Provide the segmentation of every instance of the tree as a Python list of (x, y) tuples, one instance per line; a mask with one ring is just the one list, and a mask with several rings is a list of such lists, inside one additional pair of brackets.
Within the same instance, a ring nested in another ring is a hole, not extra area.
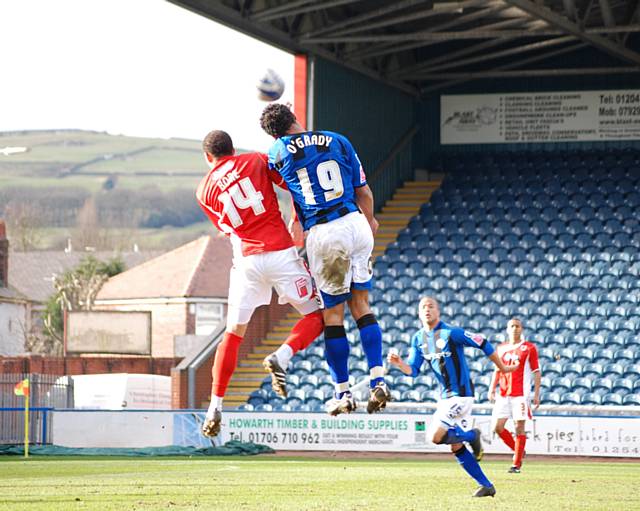
[(45, 305), (44, 320), (44, 326), (46, 338), (39, 348), (43, 354), (61, 354), (63, 349), (64, 312), (81, 310), (88, 311), (92, 310), (97, 295), (102, 286), (107, 279), (125, 270), (125, 263), (119, 257), (106, 262), (98, 261), (93, 255), (83, 259), (78, 266), (55, 277), (54, 282), (55, 293), (50, 296)]
[(89, 197), (84, 203), (77, 215), (76, 222), (76, 227), (73, 238), (73, 245), (81, 247), (90, 247), (96, 249), (108, 248), (109, 244), (108, 235), (105, 229), (102, 228), (100, 223), (95, 198)]
[(20, 251), (27, 251), (35, 249), (41, 240), (41, 237), (38, 230), (41, 225), (41, 215), (37, 207), (32, 203), (13, 200), (6, 205), (4, 214), (8, 229), (10, 241), (15, 250)]

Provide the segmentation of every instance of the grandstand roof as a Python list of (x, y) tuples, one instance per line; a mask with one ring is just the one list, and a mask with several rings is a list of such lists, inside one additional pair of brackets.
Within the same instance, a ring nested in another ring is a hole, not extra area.
[[(390, 0), (169, 0), (176, 4), (252, 36), (290, 51), (321, 56), (417, 95), (424, 95), (442, 88), (470, 80), (530, 76), (547, 76), (640, 73), (640, 6), (639, 2), (632, 0), (547, 0), (464, 0), (458, 1)], [(567, 67), (567, 60), (572, 58), (571, 67)]]
[(223, 237), (202, 236), (196, 240), (170, 251), (109, 279), (98, 294), (97, 300), (112, 300), (154, 298), (191, 297), (227, 297), (232, 256), (230, 243)]

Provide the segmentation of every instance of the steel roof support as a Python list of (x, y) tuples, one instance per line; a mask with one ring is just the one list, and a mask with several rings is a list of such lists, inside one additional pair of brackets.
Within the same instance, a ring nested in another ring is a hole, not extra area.
[(503, 71), (486, 71), (474, 72), (442, 73), (426, 74), (419, 77), (422, 80), (473, 80), (478, 79), (501, 78), (537, 77), (550, 76), (564, 76), (587, 75), (617, 74), (626, 73), (636, 73), (640, 74), (640, 69), (635, 67), (609, 67), (605, 68), (546, 69)]
[[(493, 69), (493, 71), (504, 71), (509, 70), (544, 60), (574, 51), (588, 46), (589, 44), (580, 42), (573, 45), (562, 48), (540, 55), (533, 56), (516, 62), (499, 66)], [(441, 83), (422, 88), (420, 93), (425, 94), (447, 87), (463, 83), (470, 80), (470, 78), (465, 78), (441, 82)]]
[(640, 54), (605, 38), (596, 34), (589, 34), (582, 30), (578, 25), (566, 18), (561, 16), (546, 8), (538, 5), (528, 0), (504, 0), (508, 3), (519, 8), (532, 15), (542, 19), (552, 25), (563, 30), (568, 33), (576, 36), (583, 41), (612, 55), (618, 58), (640, 65)]

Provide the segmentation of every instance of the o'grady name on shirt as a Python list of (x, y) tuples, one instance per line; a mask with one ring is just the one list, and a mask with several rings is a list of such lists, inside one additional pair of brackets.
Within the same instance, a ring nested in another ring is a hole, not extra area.
[(333, 138), (322, 134), (313, 134), (311, 135), (302, 135), (298, 137), (291, 139), (290, 143), (286, 147), (291, 154), (295, 154), (299, 149), (303, 149), (307, 146), (324, 146), (328, 148)]

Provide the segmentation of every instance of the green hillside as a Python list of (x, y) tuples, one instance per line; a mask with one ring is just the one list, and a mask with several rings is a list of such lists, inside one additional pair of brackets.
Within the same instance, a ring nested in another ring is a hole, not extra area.
[[(138, 189), (146, 184), (154, 184), (162, 189), (190, 187), (197, 182), (206, 169), (203, 163), (200, 141), (179, 139), (152, 139), (76, 130), (0, 132), (0, 186), (79, 186), (94, 191), (102, 186), (108, 178), (116, 176), (119, 186)], [(26, 148), (25, 152), (4, 154), (4, 148)]]
[[(210, 230), (211, 226), (195, 201), (194, 191), (207, 170), (202, 154), (201, 142), (195, 140), (142, 138), (79, 130), (52, 130), (44, 131), (0, 132), (0, 217), (6, 221), (13, 248), (18, 250), (63, 248), (71, 238), (75, 246), (99, 246), (98, 248), (126, 248), (121, 245), (135, 243), (141, 248), (172, 248)], [(284, 207), (289, 209), (288, 199)]]

